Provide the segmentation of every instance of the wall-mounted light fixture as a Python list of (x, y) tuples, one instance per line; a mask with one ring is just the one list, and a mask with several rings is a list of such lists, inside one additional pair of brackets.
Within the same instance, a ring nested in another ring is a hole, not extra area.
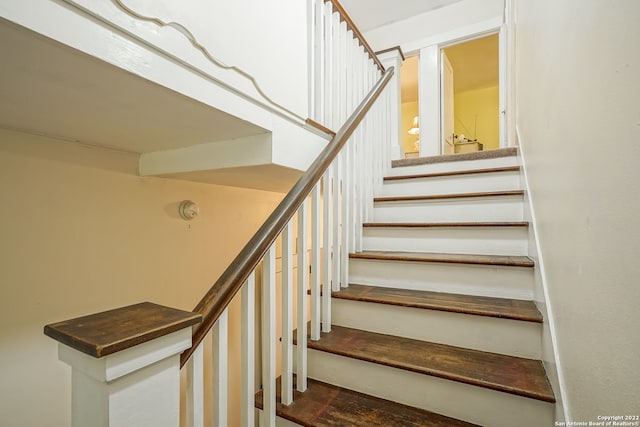
[(409, 134), (416, 135), (420, 133), (419, 124), (419, 116), (415, 116), (413, 119), (411, 127), (408, 131)]
[(198, 216), (199, 212), (199, 208), (195, 202), (189, 200), (185, 200), (180, 203), (179, 208), (179, 216), (185, 220), (191, 220)]

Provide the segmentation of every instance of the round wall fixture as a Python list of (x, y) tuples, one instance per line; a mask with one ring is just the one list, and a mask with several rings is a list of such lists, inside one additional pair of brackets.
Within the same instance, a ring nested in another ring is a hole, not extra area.
[(198, 216), (199, 212), (199, 208), (195, 202), (189, 200), (185, 200), (180, 203), (179, 208), (179, 213), (182, 218), (186, 220), (191, 220)]

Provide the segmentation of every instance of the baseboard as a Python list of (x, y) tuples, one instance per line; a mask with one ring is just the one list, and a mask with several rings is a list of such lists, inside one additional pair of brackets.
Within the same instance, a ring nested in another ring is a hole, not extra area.
[(571, 420), (569, 409), (565, 404), (566, 389), (561, 362), (559, 358), (554, 313), (549, 296), (548, 283), (543, 254), (540, 248), (539, 236), (534, 205), (530, 197), (531, 192), (527, 174), (526, 149), (522, 145), (519, 130), (516, 125), (516, 143), (518, 147), (517, 155), (521, 169), (521, 182), (525, 191), (524, 200), (524, 220), (529, 222), (529, 243), (528, 256), (535, 260), (536, 264), (534, 278), (534, 290), (535, 302), (544, 318), (542, 339), (543, 363), (556, 398), (556, 421), (562, 421)]

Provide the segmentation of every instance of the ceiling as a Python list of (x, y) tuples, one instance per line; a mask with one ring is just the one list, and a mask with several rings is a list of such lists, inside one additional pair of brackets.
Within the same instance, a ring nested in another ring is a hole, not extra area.
[(394, 1), (390, 0), (341, 0), (341, 3), (359, 29), (364, 32), (395, 22), (399, 21), (458, 2), (463, 0), (398, 0)]
[(163, 150), (260, 134), (267, 131), (261, 128), (83, 53), (0, 18), (0, 57), (11, 59), (0, 61), (0, 127), (62, 139), (138, 153)]

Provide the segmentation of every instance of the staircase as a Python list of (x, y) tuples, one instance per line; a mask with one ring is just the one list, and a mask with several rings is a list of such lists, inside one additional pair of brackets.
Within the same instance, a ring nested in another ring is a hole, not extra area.
[[(528, 224), (523, 221), (523, 195), (515, 148), (487, 152), (396, 161), (374, 201), (373, 221), (363, 225), (363, 252), (350, 254), (349, 287), (332, 294), (332, 332), (322, 334), (320, 340), (308, 342), (308, 390), (303, 393), (296, 392), (293, 405), (277, 404), (278, 425), (403, 426), (459, 426), (480, 425), (500, 427), (553, 425), (555, 399), (541, 362), (541, 333), (543, 318), (533, 302), (533, 261), (527, 257)], [(262, 408), (262, 392), (256, 396), (256, 407)]]

